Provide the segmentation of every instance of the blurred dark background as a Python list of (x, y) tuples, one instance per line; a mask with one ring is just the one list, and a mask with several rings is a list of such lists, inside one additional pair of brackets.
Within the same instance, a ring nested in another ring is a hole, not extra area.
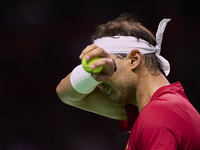
[(20, 0), (16, 1), (4, 0), (0, 0), (0, 66), (1, 70), (0, 75), (0, 150), (121, 150), (125, 148), (126, 140), (128, 135), (120, 131), (117, 121), (106, 118), (71, 107), (61, 102), (57, 96), (55, 90), (57, 85), (76, 65), (80, 64), (79, 54), (86, 46), (90, 44), (91, 34), (94, 32), (95, 26), (117, 18), (121, 13), (128, 12), (133, 12), (142, 19), (142, 24), (152, 31), (155, 36), (159, 22), (164, 18), (172, 18), (165, 31), (161, 54), (171, 63), (171, 72), (168, 78), (171, 83), (178, 81), (181, 82), (189, 99), (196, 109), (200, 111), (200, 74), (200, 17), (200, 12), (198, 0), (189, 1), (183, 0), (142, 0), (138, 1), (134, 0), (130, 1), (126, 0), (103, 0), (99, 1), (93, 0), (47, 0)]

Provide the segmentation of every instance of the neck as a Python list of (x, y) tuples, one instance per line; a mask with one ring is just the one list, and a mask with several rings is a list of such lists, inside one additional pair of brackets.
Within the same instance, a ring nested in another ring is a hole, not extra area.
[(145, 76), (140, 77), (137, 87), (136, 96), (136, 100), (139, 112), (140, 113), (144, 107), (148, 104), (152, 96), (160, 87), (165, 86), (170, 84), (164, 75), (160, 74), (155, 76), (153, 76), (148, 73), (149, 74), (143, 75)]

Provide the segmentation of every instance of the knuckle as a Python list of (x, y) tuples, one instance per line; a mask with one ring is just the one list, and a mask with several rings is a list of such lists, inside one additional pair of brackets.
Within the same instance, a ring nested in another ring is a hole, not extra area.
[(105, 51), (102, 47), (98, 47), (98, 48), (101, 53), (105, 53)]
[(95, 45), (91, 44), (93, 45), (87, 45), (85, 49), (90, 50), (95, 48)]
[(91, 49), (91, 45), (89, 45), (85, 48), (88, 50)]
[(105, 59), (105, 63), (108, 64), (110, 64), (110, 59), (106, 58), (108, 59)]
[(107, 63), (107, 59), (105, 58), (103, 58), (101, 59), (102, 65), (105, 65)]

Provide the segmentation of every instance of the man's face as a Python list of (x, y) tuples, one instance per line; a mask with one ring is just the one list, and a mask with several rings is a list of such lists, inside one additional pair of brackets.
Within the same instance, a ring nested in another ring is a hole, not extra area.
[(117, 71), (105, 82), (100, 85), (100, 86), (104, 92), (109, 98), (113, 100), (113, 103), (117, 106), (123, 106), (128, 103), (133, 103), (135, 98), (134, 82), (132, 79), (132, 75), (130, 70), (128, 67), (126, 59), (120, 59), (113, 55), (112, 54), (112, 58), (115, 60), (117, 67)]

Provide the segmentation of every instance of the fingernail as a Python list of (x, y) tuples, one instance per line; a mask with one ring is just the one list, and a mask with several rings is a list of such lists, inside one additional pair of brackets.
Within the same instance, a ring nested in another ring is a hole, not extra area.
[(87, 55), (85, 58), (85, 60), (89, 60), (89, 56)]
[(92, 69), (96, 68), (95, 67), (95, 65), (93, 64), (89, 67)]

